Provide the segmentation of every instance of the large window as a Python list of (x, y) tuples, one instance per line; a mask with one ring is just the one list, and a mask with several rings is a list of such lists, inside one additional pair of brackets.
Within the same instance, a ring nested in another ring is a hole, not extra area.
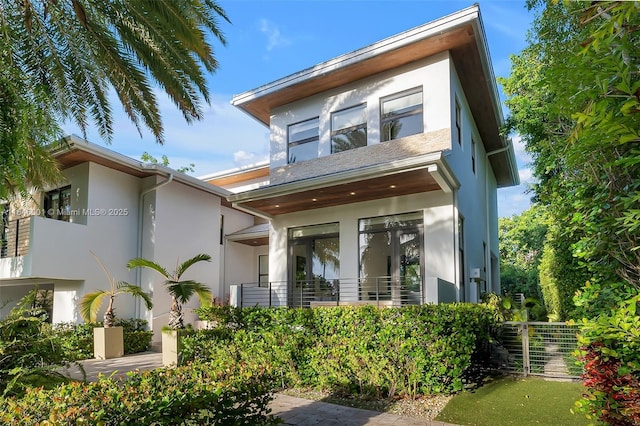
[(458, 244), (459, 252), (458, 250), (459, 257), (458, 261), (459, 265), (459, 286), (460, 296), (459, 301), (463, 303), (466, 299), (466, 286), (465, 265), (464, 244), (465, 240), (464, 235), (464, 221), (463, 217), (459, 214), (458, 223)]
[(69, 221), (71, 213), (71, 186), (67, 186), (46, 193), (44, 199), (45, 216), (49, 218), (65, 221)]
[(269, 283), (269, 260), (268, 255), (258, 255), (258, 281), (260, 287), (268, 287)]
[(331, 118), (331, 126), (332, 130), (331, 135), (332, 153), (335, 153), (352, 149), (367, 146), (366, 105), (366, 103), (353, 107), (332, 113)]
[(288, 126), (288, 162), (291, 163), (317, 158), (318, 154), (319, 130), (319, 118), (317, 117), (299, 123)]
[(423, 247), (423, 216), (422, 212), (404, 214), (363, 219), (359, 220), (359, 245), (361, 298), (367, 300), (385, 300), (402, 301), (402, 303), (419, 303), (421, 299), (424, 248)]
[(289, 250), (290, 254), (289, 267), (290, 284), (289, 289), (289, 306), (308, 307), (312, 301), (323, 301), (336, 300), (340, 275), (339, 223), (334, 223), (293, 228), (289, 230)]
[(421, 133), (423, 132), (423, 98), (421, 89), (394, 95), (391, 97), (381, 100), (381, 141), (387, 141)]

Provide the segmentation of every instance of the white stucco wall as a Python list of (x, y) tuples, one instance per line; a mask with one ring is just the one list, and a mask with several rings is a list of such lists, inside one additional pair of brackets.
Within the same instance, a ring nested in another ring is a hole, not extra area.
[(331, 155), (331, 113), (349, 107), (366, 103), (367, 129), (368, 145), (380, 143), (380, 98), (421, 86), (423, 90), (424, 133), (450, 127), (450, 117), (446, 108), (441, 107), (449, 103), (449, 55), (445, 52), (400, 68), (364, 79), (352, 84), (272, 110), (270, 148), (271, 156), (270, 167), (273, 169), (287, 164), (287, 129), (288, 125), (319, 116), (319, 157)]
[[(431, 193), (373, 201), (279, 216), (272, 221), (270, 260), (270, 281), (287, 281), (287, 229), (291, 227), (333, 222), (340, 222), (341, 277), (358, 277), (357, 219), (420, 210), (424, 210), (425, 236), (426, 278), (432, 276), (458, 285), (459, 277), (457, 231), (458, 215), (463, 216), (465, 237), (464, 245), (466, 294), (459, 296), (459, 300), (477, 301), (478, 293), (469, 281), (471, 268), (486, 268), (486, 278), (496, 287), (495, 279), (492, 275), (491, 256), (498, 254), (496, 180), (487, 160), (486, 153), (449, 53), (445, 52), (422, 61), (417, 62), (274, 110), (271, 119), (271, 170), (285, 166), (287, 161), (287, 126), (314, 117), (319, 117), (319, 158), (330, 155), (331, 112), (366, 102), (368, 146), (380, 143), (380, 98), (416, 87), (423, 87), (424, 133), (447, 129), (450, 139), (444, 148), (446, 160), (461, 186), (451, 194)], [(455, 131), (455, 97), (461, 106), (462, 142), (458, 145)], [(475, 174), (471, 166), (472, 137), (475, 142)]]
[[(489, 282), (497, 278), (492, 276), (491, 266), (491, 252), (499, 256), (498, 244), (496, 179), (488, 161), (485, 148), (470, 110), (455, 69), (451, 61), (451, 99), (457, 98), (461, 108), (462, 124), (461, 128), (462, 132), (461, 144), (458, 144), (452, 130), (452, 148), (447, 157), (450, 167), (461, 184), (457, 192), (456, 207), (464, 219), (465, 245), (464, 249), (465, 259), (465, 274), (467, 285), (465, 300), (474, 302), (478, 300), (479, 295), (478, 286), (469, 280), (471, 269), (476, 268), (484, 269), (486, 264), (485, 278)], [(452, 101), (450, 110), (451, 118), (451, 128), (455, 130), (455, 102)], [(472, 138), (475, 142), (475, 156), (476, 172), (472, 171)], [(487, 244), (486, 254), (483, 248), (483, 243)]]
[(288, 253), (288, 228), (327, 223), (339, 223), (340, 241), (340, 278), (345, 279), (359, 278), (359, 219), (422, 211), (424, 224), (425, 276), (439, 278), (452, 282), (456, 281), (455, 276), (453, 209), (451, 194), (447, 194), (442, 191), (430, 192), (358, 203), (289, 214), (276, 217), (272, 221), (270, 249), (270, 280), (276, 282), (286, 282), (288, 277), (287, 265)]
[[(201, 262), (192, 266), (183, 276), (184, 279), (192, 279), (207, 285), (215, 296), (220, 294), (220, 246), (219, 242), (220, 218), (220, 197), (195, 189), (174, 181), (156, 190), (154, 196), (155, 206), (146, 201), (145, 221), (151, 228), (142, 243), (146, 246), (145, 255), (153, 253), (151, 259), (163, 266), (171, 273), (175, 270), (176, 265), (200, 253), (210, 254), (212, 262)], [(159, 340), (161, 327), (167, 323), (171, 298), (161, 286), (162, 278), (154, 271), (145, 271), (142, 275), (142, 287), (153, 292), (154, 309), (149, 318), (153, 324), (154, 340)], [(198, 300), (195, 296), (184, 308), (185, 323), (193, 323), (195, 319), (192, 309), (199, 306)], [(156, 181), (160, 182), (164, 179), (159, 177)], [(149, 207), (154, 213), (152, 218)]]
[[(54, 307), (54, 321), (80, 321), (77, 304), (82, 294), (98, 289), (107, 289), (109, 284), (105, 274), (90, 253), (94, 252), (105, 265), (114, 279), (133, 282), (134, 274), (126, 269), (126, 262), (135, 255), (136, 239), (137, 197), (139, 182), (137, 178), (94, 163), (85, 163), (65, 171), (72, 191), (72, 214), (70, 222), (38, 217), (32, 217), (32, 237), (29, 255), (31, 267), (30, 276), (47, 277), (55, 280)], [(125, 295), (116, 299), (116, 315), (125, 318), (134, 316), (134, 302)], [(98, 319), (102, 316), (106, 303), (99, 312)]]
[[(225, 302), (230, 294), (230, 285), (235, 285), (243, 283), (254, 283), (258, 281), (258, 256), (264, 254), (268, 254), (268, 246), (260, 246), (256, 247), (232, 241), (225, 240), (221, 252), (222, 277), (221, 282), (223, 283), (219, 296)], [(222, 213), (224, 216), (224, 234), (228, 235), (254, 225), (254, 216), (226, 207), (222, 207)]]

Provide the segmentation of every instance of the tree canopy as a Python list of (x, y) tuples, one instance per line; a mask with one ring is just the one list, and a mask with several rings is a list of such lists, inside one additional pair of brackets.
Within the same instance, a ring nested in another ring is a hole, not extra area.
[(118, 0), (114, 1), (86, 0), (53, 1), (45, 0), (0, 0), (0, 132), (0, 174), (4, 184), (0, 196), (5, 198), (9, 189), (26, 190), (26, 184), (37, 185), (51, 177), (52, 169), (40, 167), (42, 173), (32, 177), (31, 172), (39, 164), (32, 158), (42, 147), (55, 141), (61, 136), (59, 123), (68, 120), (75, 122), (86, 136), (86, 129), (93, 123), (105, 140), (110, 141), (114, 132), (111, 96), (115, 95), (129, 118), (140, 131), (143, 126), (150, 130), (157, 142), (164, 143), (163, 126), (157, 102), (156, 87), (166, 94), (189, 122), (202, 118), (202, 101), (209, 102), (209, 94), (205, 74), (216, 70), (218, 66), (211, 41), (215, 40), (224, 45), (226, 41), (219, 25), (219, 19), (230, 21), (216, 0)]
[[(551, 241), (557, 255), (554, 261), (561, 262), (550, 269), (560, 280), (568, 269), (579, 273), (574, 279), (586, 279), (573, 285), (584, 289), (577, 294), (584, 298), (598, 300), (602, 309), (602, 298), (608, 298), (610, 304), (615, 304), (618, 296), (636, 293), (640, 287), (640, 51), (640, 2), (561, 2), (550, 0), (533, 0), (528, 5), (538, 13), (529, 35), (529, 46), (520, 54), (512, 58), (512, 74), (502, 81), (511, 115), (508, 121), (510, 129), (520, 133), (533, 157), (534, 174), (540, 180), (535, 188), (536, 200), (547, 205), (554, 224)], [(581, 314), (596, 315), (590, 302), (577, 300), (585, 309)]]

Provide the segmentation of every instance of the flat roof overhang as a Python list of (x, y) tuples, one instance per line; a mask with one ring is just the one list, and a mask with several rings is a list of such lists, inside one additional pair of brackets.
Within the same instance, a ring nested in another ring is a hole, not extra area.
[(220, 196), (222, 203), (226, 202), (226, 197), (230, 192), (222, 188), (162, 165), (156, 164), (147, 164), (123, 155), (80, 138), (74, 135), (63, 137), (59, 144), (52, 147), (51, 152), (63, 170), (83, 163), (90, 162), (140, 178), (152, 176), (161, 176), (165, 177), (172, 175), (173, 181), (181, 183), (199, 190)]
[(235, 242), (251, 246), (263, 246), (269, 244), (269, 223), (263, 223), (246, 228), (227, 235), (226, 238), (229, 241)]
[(399, 160), (389, 164), (369, 166), (333, 174), (265, 187), (229, 196), (228, 199), (235, 208), (269, 219), (279, 215), (309, 210), (350, 204), (367, 201), (441, 190), (449, 192), (459, 187), (459, 183), (451, 172), (440, 152)]
[[(317, 94), (447, 51), (451, 56), (470, 108), (487, 152), (495, 151), (507, 146), (508, 142), (501, 136), (499, 130), (503, 122), (502, 112), (479, 9), (477, 4), (463, 10), (388, 38), (366, 47), (322, 63), (247, 92), (234, 96), (231, 103), (269, 127), (271, 113), (274, 109)], [(518, 184), (517, 169), (514, 159), (506, 151), (489, 158), (500, 187)]]

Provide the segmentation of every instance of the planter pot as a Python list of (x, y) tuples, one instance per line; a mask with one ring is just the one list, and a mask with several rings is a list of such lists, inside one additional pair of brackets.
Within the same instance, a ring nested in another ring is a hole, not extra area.
[(106, 359), (122, 357), (124, 354), (123, 327), (112, 327), (106, 328), (102, 327), (94, 328), (94, 358), (104, 360)]
[(162, 330), (162, 357), (164, 366), (176, 366), (181, 365), (183, 361), (182, 356), (182, 344), (181, 340), (183, 336), (190, 334), (190, 332), (186, 330)]

